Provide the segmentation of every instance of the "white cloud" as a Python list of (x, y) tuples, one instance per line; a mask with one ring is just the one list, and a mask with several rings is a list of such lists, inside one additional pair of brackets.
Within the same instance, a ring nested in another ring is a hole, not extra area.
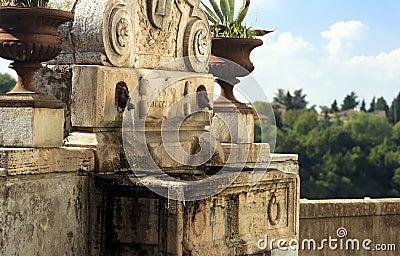
[(326, 39), (330, 39), (330, 41), (326, 47), (328, 53), (332, 56), (340, 57), (347, 56), (353, 47), (352, 41), (361, 40), (365, 35), (368, 27), (359, 21), (352, 20), (350, 21), (340, 21), (330, 26), (329, 30), (321, 32), (321, 37)]
[(277, 39), (277, 40), (270, 45), (271, 49), (271, 51), (279, 53), (280, 55), (284, 55), (288, 56), (295, 54), (302, 54), (305, 52), (303, 51), (308, 51), (311, 49), (311, 45), (303, 39), (299, 37), (294, 37), (291, 32), (284, 32), (280, 34), (279, 35)]
[[(361, 39), (367, 27), (360, 22), (338, 22), (331, 26), (329, 30), (323, 32), (324, 37), (329, 38), (331, 52), (327, 52), (324, 46), (318, 47), (300, 37), (296, 36), (289, 32), (275, 32), (263, 38), (264, 45), (255, 49), (251, 57), (255, 67), (254, 76), (263, 87), (271, 99), (279, 88), (292, 90), (303, 88), (311, 105), (330, 105), (335, 98), (340, 104), (347, 93), (355, 91), (361, 101), (364, 97), (368, 105), (373, 96), (382, 96), (390, 103), (400, 90), (400, 48), (389, 52), (383, 52), (374, 56), (352, 56), (351, 52), (352, 40)], [(347, 50), (347, 55), (335, 56), (330, 55), (335, 51)], [(347, 32), (338, 29), (348, 27)]]
[(350, 21), (341, 21), (337, 22), (330, 26), (329, 30), (321, 32), (321, 36), (324, 38), (342, 40), (359, 40), (363, 38), (367, 29), (367, 26), (363, 24), (363, 23), (359, 21), (352, 20)]

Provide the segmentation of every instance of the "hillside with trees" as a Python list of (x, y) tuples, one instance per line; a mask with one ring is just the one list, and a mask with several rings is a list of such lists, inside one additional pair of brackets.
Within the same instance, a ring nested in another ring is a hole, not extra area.
[[(307, 108), (306, 95), (299, 89), (293, 94), (279, 89), (273, 102), (286, 106), (283, 112), (274, 106), (277, 128), (277, 140), (275, 153), (294, 153), (299, 154), (301, 185), (301, 197), (310, 199), (331, 198), (400, 197), (400, 92), (389, 106), (384, 98), (374, 98), (367, 109), (365, 101), (360, 101), (354, 91), (345, 97), (340, 105), (335, 99), (329, 107), (321, 106), (322, 113), (318, 113), (315, 106)], [(266, 125), (260, 125), (260, 121), (256, 120), (255, 137), (258, 142), (262, 141), (261, 134), (261, 129), (267, 134), (270, 127)], [(262, 114), (268, 103), (262, 102), (254, 102), (257, 113)]]

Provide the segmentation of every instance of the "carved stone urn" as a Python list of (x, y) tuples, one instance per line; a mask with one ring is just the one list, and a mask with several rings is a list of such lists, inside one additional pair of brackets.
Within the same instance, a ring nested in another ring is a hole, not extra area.
[(263, 40), (257, 39), (229, 38), (212, 38), (212, 55), (209, 62), (210, 73), (214, 75), (218, 84), (221, 86), (221, 95), (215, 102), (215, 109), (218, 113), (219, 108), (223, 107), (224, 103), (235, 104), (236, 107), (243, 107), (243, 109), (249, 109), (241, 103), (234, 97), (233, 90), (234, 86), (240, 82), (239, 77), (244, 77), (250, 74), (254, 70), (254, 66), (250, 59), (250, 54), (253, 49), (263, 44)]
[(5, 95), (0, 95), (0, 107), (30, 107), (63, 108), (62, 102), (56, 100), (52, 96), (39, 93), (34, 83), (33, 77), (35, 72), (42, 67), (41, 62), (48, 61), (56, 57), (61, 51), (61, 46), (57, 37), (57, 30), (62, 23), (73, 20), (73, 13), (59, 10), (40, 8), (8, 7), (0, 7), (0, 57), (15, 61), (9, 65), (13, 69), (18, 73), (18, 80), (16, 85), (12, 91)]

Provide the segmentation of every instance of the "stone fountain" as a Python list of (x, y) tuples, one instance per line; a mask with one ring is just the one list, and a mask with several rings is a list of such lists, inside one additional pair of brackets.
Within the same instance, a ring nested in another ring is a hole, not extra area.
[[(39, 90), (53, 95), (65, 103), (65, 140), (63, 146), (45, 149), (34, 147), (18, 150), (11, 145), (0, 150), (0, 175), (4, 176), (10, 195), (28, 203), (19, 205), (7, 197), (0, 207), (0, 212), (25, 214), (26, 225), (11, 217), (0, 223), (7, 227), (13, 225), (27, 232), (8, 231), (4, 238), (6, 242), (1, 249), (9, 254), (39, 251), (45, 255), (79, 254), (84, 255), (298, 255), (296, 251), (280, 251), (275, 244), (265, 249), (258, 245), (264, 238), (289, 241), (298, 238), (299, 184), (297, 155), (271, 155), (269, 144), (255, 144), (251, 139), (252, 127), (246, 124), (241, 132), (233, 130), (228, 141), (222, 141), (215, 132), (215, 104), (211, 102), (215, 79), (208, 71), (211, 43), (208, 23), (204, 13), (199, 7), (200, 0), (138, 0), (134, 1), (114, 0), (77, 0), (73, 1), (51, 0), (53, 6), (65, 6), (75, 13), (75, 22), (60, 27), (59, 36), (63, 50), (55, 60), (49, 62), (34, 76)], [(6, 134), (13, 131), (2, 123), (2, 130)], [(29, 188), (38, 188), (33, 193)]]

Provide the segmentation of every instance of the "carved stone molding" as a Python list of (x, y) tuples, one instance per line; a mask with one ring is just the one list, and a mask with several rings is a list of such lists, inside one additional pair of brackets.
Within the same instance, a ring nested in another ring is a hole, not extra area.
[(172, 18), (172, 12), (174, 1), (175, 0), (147, 0), (147, 8), (148, 16), (152, 24), (159, 29), (163, 30), (168, 23), (169, 23)]
[[(121, 0), (75, 0), (73, 4), (69, 4), (68, 7), (75, 15), (74, 22), (68, 26), (61, 27), (59, 35), (62, 42), (63, 50), (59, 58), (58, 58), (50, 64), (90, 64), (121, 67), (132, 67), (135, 61), (134, 52), (134, 25), (132, 15), (135, 3), (133, 1)], [(50, 4), (56, 6), (63, 6), (64, 0), (50, 0)]]
[[(211, 49), (210, 31), (206, 15), (199, 6), (201, 0), (137, 0), (133, 1), (127, 0), (72, 0), (68, 7), (75, 15), (74, 22), (61, 28), (59, 35), (63, 46), (63, 52), (52, 64), (66, 64), (99, 65), (119, 67), (130, 67), (146, 69), (153, 69), (175, 60), (185, 57), (190, 57), (181, 66), (179, 70), (184, 71), (207, 72), (207, 64)], [(61, 6), (65, 0), (49, 0), (52, 5)]]
[[(279, 224), (280, 221), (282, 216), (282, 211), (280, 201), (279, 203), (277, 197), (274, 192), (273, 194), (272, 192), (268, 205), (268, 219), (270, 224), (274, 226)], [(277, 210), (274, 210), (275, 209)], [(275, 212), (277, 213), (274, 213)]]

